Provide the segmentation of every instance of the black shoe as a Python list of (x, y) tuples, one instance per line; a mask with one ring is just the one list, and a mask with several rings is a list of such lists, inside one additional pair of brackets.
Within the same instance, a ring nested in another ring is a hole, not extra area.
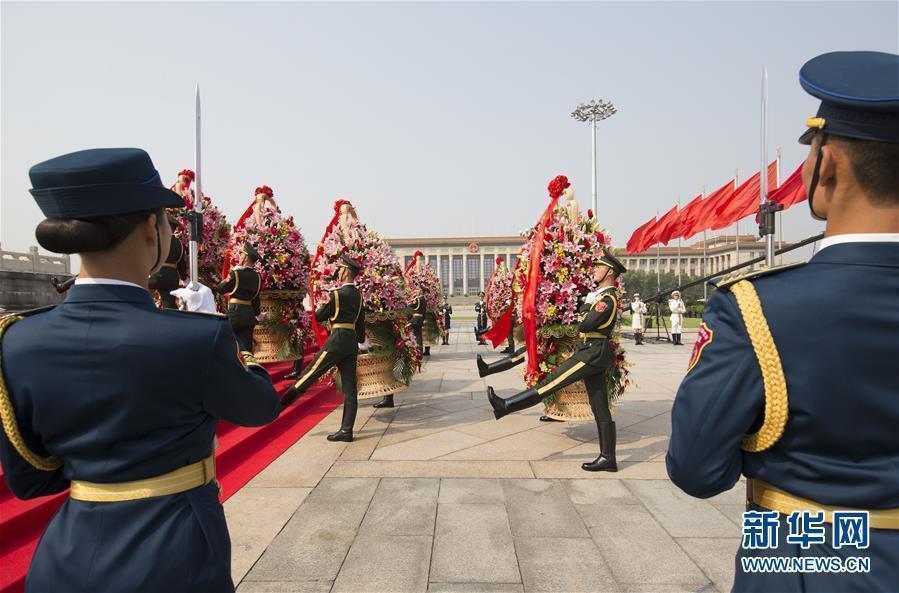
[(543, 398), (535, 389), (528, 389), (506, 399), (501, 398), (495, 395), (494, 390), (488, 386), (487, 394), (488, 400), (493, 408), (496, 419), (499, 419), (509, 413), (523, 410), (528, 408), (541, 402)]
[(393, 408), (394, 406), (393, 395), (383, 396), (382, 400), (374, 404), (373, 407), (377, 409), (384, 408)]
[(294, 381), (300, 378), (300, 372), (296, 370), (294, 370), (284, 376), (284, 380), (289, 380)]
[(480, 340), (476, 343), (479, 345), (487, 345), (486, 341)]
[(582, 464), (582, 470), (595, 472), (600, 471), (617, 472), (616, 447), (616, 428), (614, 422), (597, 422), (599, 434), (600, 450), (600, 456), (592, 462)]
[(502, 354), (510, 354), (514, 353), (514, 350), (508, 347), (499, 352)]
[(430, 346), (426, 346), (423, 353), (423, 356), (430, 356)]
[(488, 375), (488, 371), (489, 367), (487, 363), (485, 363), (481, 355), (479, 353), (477, 356), (477, 364), (479, 375), (479, 377), (484, 377)]
[(495, 393), (492, 387), (488, 386), (487, 389), (487, 398), (494, 411), (495, 420), (498, 420), (507, 414), (505, 403), (505, 400), (495, 395)]
[(284, 394), (281, 400), (281, 405), (282, 411), (288, 407), (297, 400), (301, 396), (301, 392), (297, 391), (294, 386), (291, 386)]
[(333, 442), (353, 442), (353, 435), (352, 431), (347, 431), (342, 429), (337, 432), (327, 436), (327, 440)]
[(557, 419), (544, 415), (539, 418), (539, 421), (544, 422), (561, 422), (562, 420)]

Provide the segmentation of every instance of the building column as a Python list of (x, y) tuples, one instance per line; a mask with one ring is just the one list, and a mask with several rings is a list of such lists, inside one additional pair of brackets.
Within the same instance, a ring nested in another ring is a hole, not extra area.
[(468, 255), (463, 252), (462, 257), (462, 265), (463, 287), (463, 296), (468, 296), (468, 277), (467, 273), (468, 265), (468, 260), (467, 262)]
[(485, 259), (484, 254), (481, 252), (478, 256), (480, 260), (480, 291), (485, 291), (485, 282), (484, 278), (485, 272), (485, 264), (484, 266)]

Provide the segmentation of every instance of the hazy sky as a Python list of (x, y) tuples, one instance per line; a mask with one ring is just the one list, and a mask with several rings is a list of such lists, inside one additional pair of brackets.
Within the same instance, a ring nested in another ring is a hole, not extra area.
[[(369, 3), (2, 3), (2, 160), (0, 240), (4, 249), (22, 250), (35, 243), (32, 230), (42, 217), (29, 194), (28, 167), (46, 158), (88, 147), (135, 146), (148, 150), (167, 184), (182, 167), (193, 167), (194, 85), (201, 84), (204, 114), (204, 189), (233, 221), (248, 203), (257, 184), (270, 184), (284, 210), (296, 216), (310, 245), (318, 240), (337, 197), (350, 197), (364, 222), (388, 237), (506, 235), (531, 225), (547, 201), (547, 182), (558, 173), (568, 174), (585, 209), (591, 200), (589, 127), (568, 117), (575, 104), (594, 97), (614, 100), (620, 112), (599, 127), (599, 217), (621, 246), (634, 228), (655, 214), (730, 179), (738, 166), (744, 178), (759, 168), (759, 84), (763, 65), (770, 74), (770, 154), (783, 145), (785, 178), (805, 156), (796, 139), (818, 104), (798, 87), (797, 72), (806, 60), (825, 51), (859, 49), (897, 52), (897, 2), (889, 2)], [(786, 238), (799, 239), (821, 229), (801, 204), (786, 214)]]

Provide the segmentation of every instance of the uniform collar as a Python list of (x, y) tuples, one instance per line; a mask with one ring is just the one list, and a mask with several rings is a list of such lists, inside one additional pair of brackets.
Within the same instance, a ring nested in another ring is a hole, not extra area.
[(127, 286), (143, 289), (143, 288), (136, 284), (131, 282), (115, 279), (103, 278), (79, 278), (75, 279), (74, 286), (85, 285), (104, 285)]
[(830, 246), (849, 243), (899, 243), (899, 233), (853, 233), (849, 234), (834, 235), (823, 239), (819, 242), (818, 251), (819, 252)]
[(65, 304), (85, 302), (126, 302), (143, 304), (151, 308), (155, 308), (155, 304), (149, 292), (136, 284), (126, 283), (121, 284), (80, 282), (77, 281), (67, 293), (64, 302)]
[[(865, 237), (858, 240), (845, 240), (826, 243), (823, 249), (819, 248), (818, 252), (809, 260), (808, 264), (818, 264), (825, 263), (830, 264), (863, 265), (886, 267), (899, 267), (899, 241), (876, 241), (871, 238), (875, 236), (888, 237), (893, 234), (885, 234), (883, 235), (855, 235), (855, 237)], [(831, 238), (837, 239), (848, 235), (840, 235)]]

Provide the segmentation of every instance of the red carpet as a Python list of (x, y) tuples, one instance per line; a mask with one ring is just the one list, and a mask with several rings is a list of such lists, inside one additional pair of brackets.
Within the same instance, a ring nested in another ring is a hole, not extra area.
[[(220, 422), (217, 432), (219, 443), (216, 453), (218, 478), (223, 491), (224, 502), (341, 404), (342, 398), (331, 385), (318, 384), (305, 394), (273, 423), (259, 428), (247, 428)], [(17, 499), (9, 492), (5, 481), (0, 480), (0, 593), (10, 593), (23, 591), (25, 574), (40, 536), (48, 522), (67, 497), (67, 493), (25, 501)], [(291, 384), (282, 378), (293, 368), (289, 362), (266, 365), (280, 394)], [(304, 361), (308, 364), (311, 354)]]

